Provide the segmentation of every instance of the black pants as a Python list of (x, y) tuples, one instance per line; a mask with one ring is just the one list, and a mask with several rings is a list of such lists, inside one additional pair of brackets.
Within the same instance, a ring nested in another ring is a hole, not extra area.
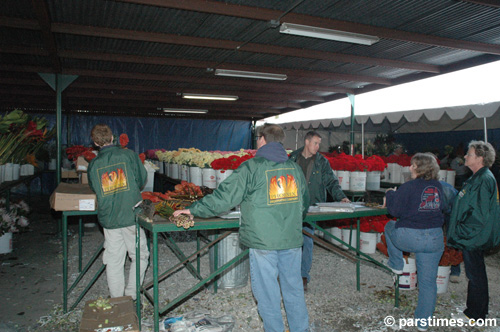
[(488, 312), (489, 297), (488, 288), (488, 282), (484, 260), (484, 252), (481, 250), (463, 250), (463, 256), (466, 274), (466, 275), (469, 280), (468, 285), (466, 309), (463, 313), (471, 319), (485, 319)]

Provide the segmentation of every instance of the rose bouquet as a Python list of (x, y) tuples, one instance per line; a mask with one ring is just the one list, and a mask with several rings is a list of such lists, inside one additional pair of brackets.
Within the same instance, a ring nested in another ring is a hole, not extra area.
[(49, 130), (48, 127), (48, 121), (44, 118), (31, 117), (19, 110), (15, 110), (0, 117), (0, 164), (10, 163), (21, 163), (25, 161), (29, 162), (36, 166), (35, 154), (41, 149), (43, 145), (53, 137), (55, 133), (55, 127)]
[(215, 159), (211, 164), (212, 168), (215, 170), (234, 170), (238, 168), (243, 162), (252, 158), (253, 158), (253, 156), (249, 154), (244, 154), (243, 156), (233, 155), (229, 155), (226, 157)]

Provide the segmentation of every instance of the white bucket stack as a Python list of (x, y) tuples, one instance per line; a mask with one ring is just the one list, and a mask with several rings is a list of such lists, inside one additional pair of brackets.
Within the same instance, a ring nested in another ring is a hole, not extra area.
[(403, 274), (399, 277), (399, 288), (402, 290), (412, 290), (416, 289), (417, 285), (417, 276), (416, 263), (414, 258), (408, 258), (408, 264), (405, 259), (405, 261), (403, 270)]

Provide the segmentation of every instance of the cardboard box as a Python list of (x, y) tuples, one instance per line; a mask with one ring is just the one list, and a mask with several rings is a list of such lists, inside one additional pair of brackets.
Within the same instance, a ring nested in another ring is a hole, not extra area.
[(72, 179), (72, 178), (76, 179), (80, 178), (75, 170), (66, 169), (62, 168), (61, 171), (61, 178), (68, 178)]
[[(109, 299), (109, 303), (112, 304), (112, 308), (108, 310), (104, 310), (88, 305), (95, 303), (95, 300), (87, 301), (85, 305), (83, 315), (80, 324), (79, 332), (85, 332), (106, 331), (106, 328), (112, 330), (117, 330), (131, 332), (139, 332), (138, 319), (136, 313), (136, 309), (130, 296), (125, 296), (123, 297), (113, 298)], [(123, 327), (123, 329), (111, 329), (114, 327)]]
[(79, 156), (77, 159), (76, 164), (76, 171), (81, 171), (86, 172), (88, 167), (88, 163), (83, 156)]
[(61, 182), (52, 194), (50, 198), (50, 207), (57, 211), (95, 211), (97, 206), (95, 194), (87, 184), (72, 184)]
[(80, 183), (83, 184), (88, 184), (88, 176), (87, 172), (78, 172), (80, 177)]

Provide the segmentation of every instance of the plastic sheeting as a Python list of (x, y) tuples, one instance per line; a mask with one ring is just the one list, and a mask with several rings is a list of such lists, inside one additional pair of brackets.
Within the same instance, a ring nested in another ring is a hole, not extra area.
[[(208, 120), (188, 119), (152, 118), (122, 117), (73, 115), (67, 116), (63, 114), (62, 123), (62, 145), (91, 145), (90, 134), (91, 130), (95, 124), (102, 123), (109, 125), (115, 135), (127, 134), (129, 138), (128, 148), (140, 153), (150, 149), (158, 149), (175, 150), (179, 148), (188, 148), (192, 147), (204, 150), (236, 151), (240, 149), (250, 149), (252, 145), (251, 121)], [(51, 122), (51, 126), (56, 124), (56, 114), (38, 114)]]

